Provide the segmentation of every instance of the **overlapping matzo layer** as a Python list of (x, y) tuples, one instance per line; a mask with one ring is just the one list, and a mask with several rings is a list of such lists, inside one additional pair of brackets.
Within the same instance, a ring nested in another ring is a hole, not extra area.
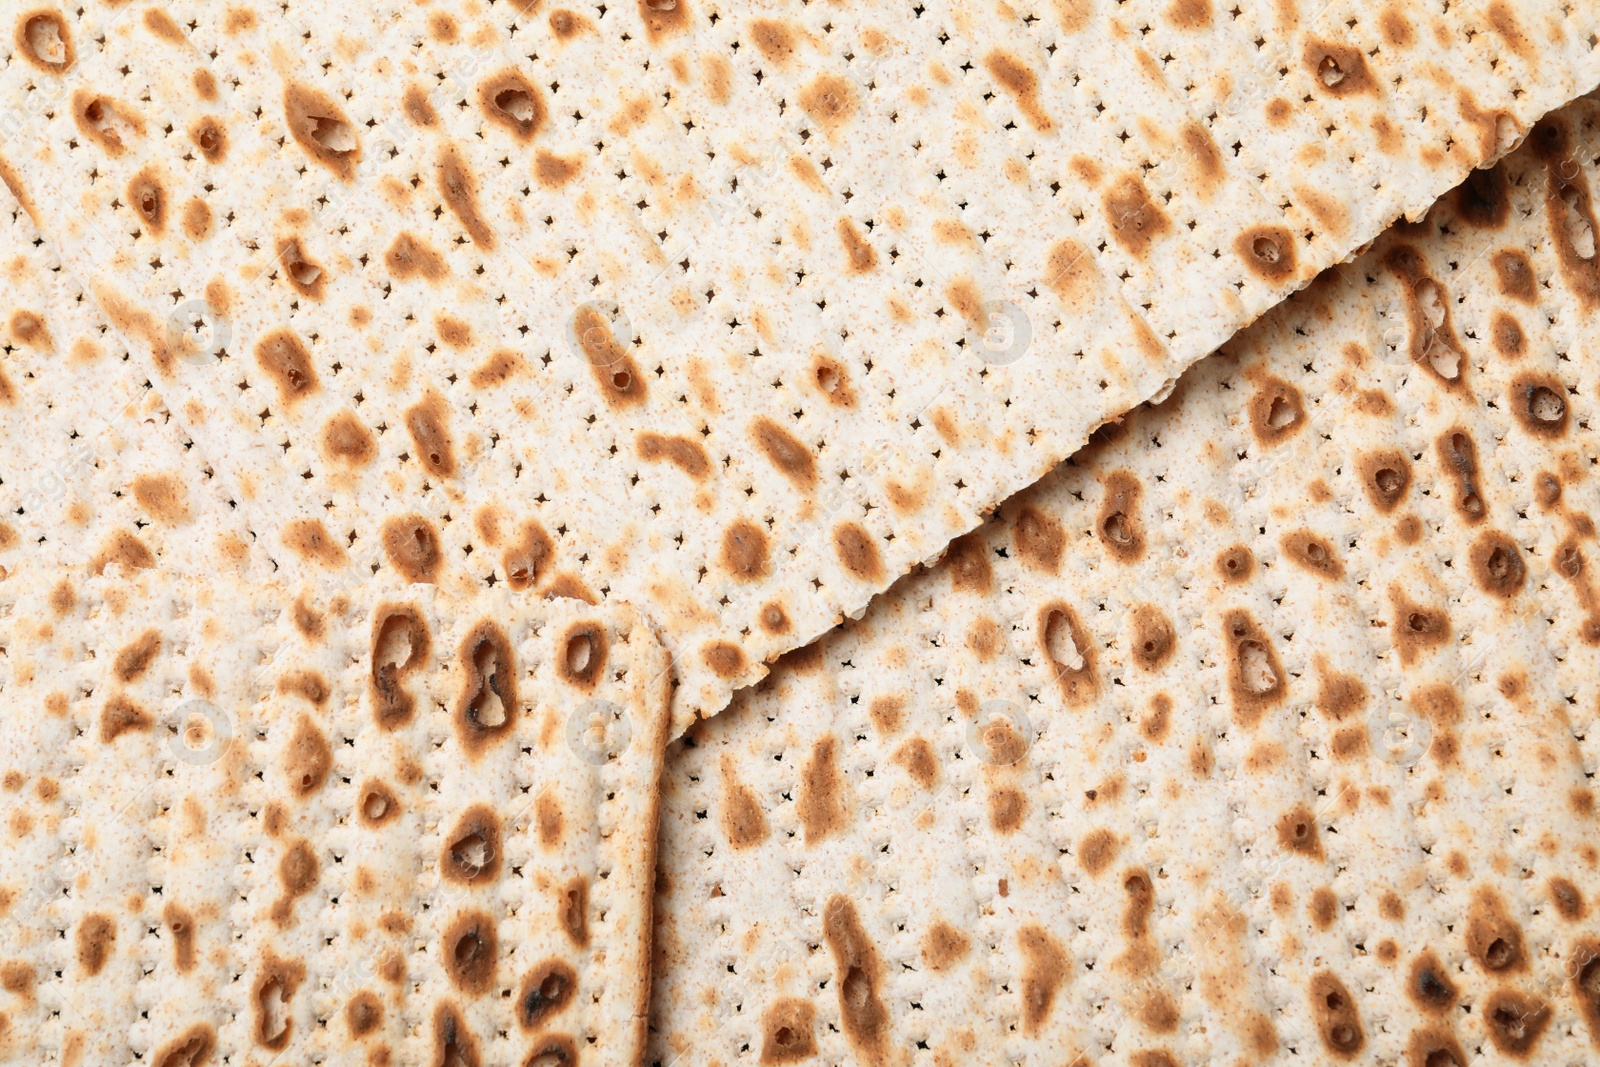
[(1162, 390), (1186, 366), (1305, 281), (1513, 144), (1536, 118), (1596, 82), (1592, 3), (1325, 4), (1297, 1), (837, 5), (635, 0), (612, 5), (179, 3), (30, 10), (19, 18), (5, 76), (7, 176), (139, 358), (280, 569), (375, 568), (459, 593), (497, 582), (525, 592), (627, 598), (657, 621), (676, 662), (675, 722), (715, 711), (774, 656), (822, 632), (1082, 444), (1093, 428)]
[(1332, 270), (1189, 373), (1165, 403), (1136, 413), (952, 548), (943, 564), (901, 582), (863, 617), (789, 659), (717, 719), (696, 725), (670, 753), (660, 845), (653, 1060), (670, 1063), (1386, 1064), (1587, 1063), (1600, 1056), (1600, 856), (1593, 783), (1600, 698), (1600, 580), (1596, 576), (1600, 281), (1594, 238), (1600, 104), (1588, 97), (1541, 124), (1513, 157), (1444, 200), (1420, 224), (1397, 226), (1351, 266)]
[(514, 605), (504, 591), (460, 605), (426, 588), (375, 582), (359, 596), (326, 589), (186, 581), (155, 570), (74, 576), (72, 603), (14, 577), (0, 584), (0, 816), (7, 860), (0, 872), (0, 1061), (75, 1065), (141, 1062), (157, 1067), (293, 1063), (490, 1064), (635, 1063), (644, 1038), (657, 781), (667, 729), (667, 657), (646, 625), (620, 602), (599, 610), (571, 600)]

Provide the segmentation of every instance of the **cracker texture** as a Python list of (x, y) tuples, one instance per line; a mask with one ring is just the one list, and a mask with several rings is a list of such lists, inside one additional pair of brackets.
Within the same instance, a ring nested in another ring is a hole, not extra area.
[(1600, 697), (1600, 608), (1594, 576), (1600, 468), (1593, 205), (1600, 105), (1590, 96), (1539, 123), (1520, 150), (1287, 301), (1182, 378), (1170, 397), (1096, 433), (1095, 442), (820, 644), (784, 657), (769, 678), (672, 746), (664, 785), (651, 1060), (660, 1063), (1080, 1063), (1085, 1064), (1590, 1062), (1600, 1049), (1594, 916), (1600, 893), (1593, 782)]
[(0, 150), (8, 183), (131, 350), (278, 570), (307, 578), (352, 567), (450, 591), (505, 584), (525, 594), (628, 600), (655, 621), (676, 664), (675, 729), (717, 710), (779, 654), (822, 633), (1081, 446), (1095, 428), (1167, 388), (1183, 369), (1324, 269), (1514, 145), (1540, 116), (1596, 83), (1592, 3), (1158, 2), (827, 6), (636, 0), (600, 7), (190, 3), (151, 14), (136, 5), (61, 13), (64, 48), (42, 52), (18, 35), (0, 93), (22, 131)]

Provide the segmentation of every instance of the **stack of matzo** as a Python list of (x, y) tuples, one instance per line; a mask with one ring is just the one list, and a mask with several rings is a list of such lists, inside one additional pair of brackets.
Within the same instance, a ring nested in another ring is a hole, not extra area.
[(658, 1063), (1396, 1064), (1589, 1063), (1600, 1057), (1600, 851), (1593, 782), (1600, 738), (1600, 433), (1595, 210), (1600, 103), (1586, 99), (1537, 127), (1521, 152), (1292, 299), (1191, 372), (1167, 401), (1102, 431), (1094, 444), (834, 635), (780, 663), (769, 679), (674, 747), (665, 784), (653, 1025)]
[[(0, 91), (4, 304), (0, 441), (0, 809), (0, 1060), (63, 1063), (633, 1063), (645, 1055), (651, 872), (663, 743), (954, 538), (1273, 304), (1522, 139), (1539, 117), (1600, 79), (1589, 3), (1083, 2), (841, 6), (639, 0), (608, 5), (131, 3), (11, 9)], [(1542, 135), (1510, 174), (1552, 175), (1525, 269), (1500, 254), (1494, 178), (1475, 175), (1440, 233), (1407, 230), (1255, 329), (1121, 442), (1104, 442), (848, 628), (683, 747), (669, 781), (655, 1015), (661, 1061), (1253, 1061), (1277, 1055), (1444, 1064), (1467, 1053), (1584, 1056), (1600, 949), (1573, 932), (1594, 899), (1590, 813), (1552, 693), (1587, 708), (1600, 606), (1587, 575), (1589, 427), (1578, 331), (1599, 291), (1584, 155)], [(1376, 466), (1308, 482), (1325, 529), (1284, 498), (1340, 445), (1377, 436)], [(1458, 276), (1537, 310), (1473, 321)], [(1385, 763), (1366, 717), (1393, 703), (1404, 738)], [(1411, 676), (1457, 656), (1461, 706)], [(1358, 527), (1352, 476), (1368, 479), (1389, 534)], [(1567, 580), (1582, 617), (1548, 606), (1537, 559)], [(1434, 441), (1451, 486), (1426, 494), (1410, 480)], [(1417, 859), (1449, 835), (1488, 843), (1490, 857)], [(1519, 501), (1571, 525), (1565, 543), (1543, 546)], [(1475, 567), (1485, 596), (1543, 610), (1501, 619), (1470, 598)], [(1313, 682), (1334, 726), (1291, 728)], [(1217, 584), (1194, 553), (1227, 540)], [(1476, 535), (1451, 549), (1446, 500)], [(1474, 714), (1494, 686), (1510, 712)], [(1490, 646), (1525, 668), (1489, 671)], [(1366, 358), (1323, 350), (1357, 337)]]
[(277, 567), (294, 574), (351, 566), (413, 581), (633, 601), (657, 622), (676, 663), (675, 722), (716, 711), (776, 655), (819, 634), (1083, 443), (1092, 429), (1167, 387), (1186, 366), (1401, 214), (1415, 215), (1477, 165), (1509, 149), (1535, 119), (1600, 79), (1590, 6), (1539, 0), (1387, 6), (1288, 0), (835, 5), (642, 0), (579, 8), (518, 3), (326, 5), (245, 2), (32, 9), (20, 15), (1, 94), (20, 129), (0, 152), (8, 180), (135, 353)]

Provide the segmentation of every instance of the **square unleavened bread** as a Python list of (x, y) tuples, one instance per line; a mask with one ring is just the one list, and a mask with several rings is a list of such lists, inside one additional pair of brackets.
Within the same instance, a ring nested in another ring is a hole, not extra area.
[(1587, 97), (1534, 127), (1525, 146), (1345, 267), (1332, 269), (1187, 374), (1169, 399), (1098, 432), (1092, 445), (954, 544), (941, 564), (904, 579), (862, 617), (780, 662), (769, 678), (672, 746), (664, 779), (651, 1059), (662, 1064), (1360, 1064), (1592, 1063), (1600, 1056), (1600, 852), (1593, 779), (1600, 756), (1600, 490), (1600, 281), (1594, 236), (1600, 104)]
[(1080, 446), (1094, 428), (1168, 387), (1181, 370), (1310, 278), (1514, 145), (1537, 118), (1600, 80), (1593, 2), (1322, 3), (1308, 0), (831, 4), (639, 0), (589, 4), (179, 3), (32, 7), (13, 15), (3, 79), (4, 177), (143, 366), (273, 564), (289, 576), (353, 566), (451, 591), (505, 584), (522, 593), (626, 599), (656, 621), (676, 665), (675, 726), (717, 710), (775, 656), (820, 634)]
[(70, 599), (16, 576), (0, 583), (0, 816), (6, 861), (0, 872), (0, 1062), (82, 1065), (140, 1062), (157, 1067), (298, 1063), (501, 1065), (634, 1064), (644, 1044), (658, 779), (668, 726), (668, 657), (648, 627), (620, 600), (597, 609), (573, 600), (515, 602), (505, 589), (454, 603), (429, 586), (243, 585), (112, 566), (72, 578)]

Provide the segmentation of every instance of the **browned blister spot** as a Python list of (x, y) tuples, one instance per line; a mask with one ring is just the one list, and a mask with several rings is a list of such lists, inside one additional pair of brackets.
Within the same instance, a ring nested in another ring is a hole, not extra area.
[(431, 282), (440, 281), (449, 271), (442, 256), (420, 239), (409, 233), (403, 231), (391, 243), (384, 255), (385, 264), (392, 275), (398, 279), (420, 277)]
[(854, 522), (843, 522), (835, 525), (832, 531), (832, 541), (836, 556), (846, 572), (858, 580), (876, 585), (884, 581), (885, 573), (876, 543), (871, 534), (859, 524)]
[(18, 53), (36, 68), (60, 75), (73, 65), (75, 54), (69, 27), (65, 18), (58, 11), (40, 7), (25, 12), (17, 19), (14, 41)]
[(1171, 657), (1176, 647), (1176, 637), (1171, 622), (1160, 608), (1152, 604), (1143, 604), (1135, 607), (1131, 616), (1130, 652), (1136, 665), (1146, 670), (1154, 670), (1164, 665)]
[(331, 688), (323, 675), (312, 669), (288, 670), (279, 679), (275, 685), (275, 691), (282, 694), (297, 694), (319, 708), (325, 705), (331, 693)]
[(1249, 270), (1260, 279), (1270, 284), (1280, 284), (1293, 278), (1297, 270), (1297, 256), (1293, 236), (1286, 228), (1275, 226), (1258, 226), (1239, 234), (1234, 243), (1234, 249)]
[(1336, 97), (1345, 97), (1364, 94), (1379, 95), (1379, 87), (1367, 64), (1365, 55), (1356, 47), (1312, 39), (1307, 42), (1303, 54), (1304, 64), (1312, 76), (1313, 83), (1319, 90)]
[(1497, 1050), (1504, 1055), (1517, 1059), (1528, 1058), (1551, 1022), (1552, 1014), (1547, 1003), (1537, 996), (1508, 988), (1496, 989), (1482, 1004), (1483, 1019), (1490, 1038)]
[(1255, 564), (1253, 553), (1244, 544), (1237, 544), (1219, 553), (1215, 561), (1215, 566), (1220, 577), (1229, 584), (1242, 583), (1253, 575)]
[(731, 756), (725, 754), (721, 759), (722, 788), (720, 808), (720, 820), (723, 831), (731, 847), (737, 850), (753, 846), (766, 840), (769, 833), (767, 820), (757, 795), (739, 779)]
[(1307, 806), (1300, 805), (1281, 816), (1277, 822), (1276, 829), (1279, 846), (1285, 850), (1321, 860), (1324, 854), (1315, 816)]
[(641, 459), (648, 461), (664, 461), (672, 464), (697, 481), (702, 480), (709, 475), (711, 468), (710, 460), (703, 446), (691, 437), (676, 435), (670, 436), (650, 431), (643, 431), (636, 437), (636, 450)]
[(1392, 512), (1405, 497), (1411, 482), (1411, 465), (1409, 457), (1398, 449), (1380, 449), (1357, 456), (1357, 467), (1362, 486), (1368, 498), (1378, 511), (1385, 514)]
[(701, 651), (702, 661), (720, 678), (731, 679), (737, 676), (745, 667), (745, 658), (743, 652), (738, 645), (727, 641), (714, 641), (703, 645)]
[(579, 155), (563, 156), (541, 149), (535, 154), (534, 165), (534, 176), (541, 186), (550, 189), (558, 189), (563, 187), (580, 173), (583, 167), (583, 157)]
[(382, 1003), (375, 994), (368, 990), (359, 990), (347, 1003), (343, 1014), (347, 1028), (352, 1038), (359, 1039), (375, 1031), (382, 1024), (384, 1013)]
[(1429, 608), (1411, 599), (1399, 585), (1393, 585), (1387, 590), (1393, 613), (1390, 625), (1391, 635), (1403, 667), (1410, 667), (1424, 654), (1445, 644), (1450, 639), (1451, 629), (1449, 618), (1442, 610)]
[(1481, 590), (1502, 598), (1509, 598), (1520, 591), (1525, 581), (1526, 569), (1519, 546), (1506, 535), (1493, 529), (1481, 533), (1470, 548), (1469, 556), (1473, 578)]
[(647, 37), (651, 44), (656, 44), (687, 29), (692, 21), (688, 0), (637, 0), (639, 14), (643, 22)]
[(400, 684), (406, 677), (427, 662), (431, 649), (431, 634), (419, 610), (412, 604), (380, 604), (373, 616), (370, 679), (376, 721), (382, 729), (391, 730), (410, 721), (415, 709), (415, 697)]
[(970, 940), (967, 935), (944, 920), (935, 920), (928, 928), (921, 941), (921, 957), (930, 970), (937, 973), (947, 970), (955, 963), (966, 957), (970, 950)]
[(1435, 1025), (1420, 1028), (1412, 1032), (1406, 1046), (1406, 1067), (1467, 1067), (1469, 1060), (1464, 1050), (1449, 1029), (1443, 1026)]
[(477, 1039), (467, 1028), (465, 1020), (455, 1005), (449, 1002), (441, 1002), (435, 1009), (433, 1016), (433, 1056), (429, 1067), (482, 1067)]
[(569, 9), (558, 8), (550, 12), (546, 22), (559, 41), (567, 41), (584, 32), (593, 32), (595, 26), (587, 18)]
[(125, 733), (142, 732), (152, 729), (154, 721), (150, 713), (123, 694), (113, 694), (107, 701), (101, 712), (98, 735), (100, 742), (110, 744)]
[(768, 537), (759, 524), (745, 519), (736, 519), (724, 532), (718, 561), (720, 566), (739, 581), (754, 581), (765, 577), (770, 571), (769, 561)]
[(191, 912), (175, 901), (168, 901), (163, 908), (163, 921), (172, 939), (173, 961), (178, 973), (185, 974), (192, 970), (196, 961), (195, 921)]
[(1313, 976), (1310, 983), (1309, 996), (1313, 1016), (1324, 1047), (1336, 1058), (1342, 1060), (1353, 1059), (1365, 1046), (1364, 1029), (1349, 991), (1342, 981), (1329, 971), (1321, 971)]
[(850, 218), (840, 218), (837, 225), (837, 231), (846, 255), (846, 267), (849, 274), (860, 274), (870, 272), (877, 266), (878, 258), (875, 250)]
[(773, 19), (759, 18), (750, 20), (747, 26), (751, 41), (765, 59), (781, 67), (787, 66), (794, 56), (798, 37), (793, 28), (787, 23)]
[(495, 241), (494, 235), (483, 216), (478, 201), (478, 180), (457, 147), (450, 143), (441, 150), (436, 165), (440, 195), (471, 238), (475, 246), (486, 251), (494, 249)]
[(1543, 438), (1558, 438), (1566, 433), (1569, 421), (1569, 407), (1566, 388), (1558, 378), (1545, 374), (1525, 374), (1517, 377), (1508, 388), (1508, 401), (1513, 415), (1522, 429), (1532, 435)]
[(1487, 509), (1478, 489), (1477, 477), (1478, 469), (1475, 443), (1464, 427), (1456, 426), (1436, 438), (1436, 452), (1445, 474), (1456, 481), (1455, 507), (1459, 515), (1470, 525), (1476, 525), (1486, 519)]
[(367, 779), (361, 785), (358, 791), (358, 812), (360, 820), (364, 825), (371, 827), (381, 826), (397, 817), (401, 810), (398, 798), (387, 784), (377, 779)]
[(1384, 256), (1384, 263), (1397, 278), (1406, 310), (1409, 329), (1409, 358), (1445, 387), (1465, 387), (1467, 363), (1463, 347), (1453, 325), (1452, 299), (1441, 283), (1429, 273), (1427, 260), (1415, 246), (1398, 244)]
[(1496, 273), (1498, 287), (1501, 294), (1529, 305), (1535, 304), (1537, 297), (1537, 280), (1527, 254), (1519, 249), (1504, 249), (1495, 253), (1491, 261)]
[(110, 915), (102, 913), (91, 913), (79, 921), (74, 932), (76, 958), (80, 974), (94, 977), (102, 971), (114, 952), (117, 930), (115, 921)]
[(495, 920), (487, 912), (474, 909), (459, 914), (443, 932), (439, 950), (439, 957), (452, 984), (467, 996), (481, 996), (493, 987), (497, 963), (498, 941)]
[(212, 227), (212, 214), (208, 205), (200, 198), (191, 198), (186, 202), (182, 211), (182, 227), (185, 234), (191, 241), (200, 242), (210, 235)]
[(555, 556), (555, 545), (550, 536), (539, 522), (529, 519), (521, 524), (518, 541), (506, 550), (502, 558), (502, 564), (509, 587), (514, 591), (522, 591), (538, 584)]
[(320, 300), (325, 292), (326, 277), (323, 267), (310, 258), (299, 238), (295, 236), (287, 236), (277, 241), (277, 258), (282, 267), (283, 275), (297, 293), (314, 300)]
[(1527, 970), (1528, 962), (1522, 929), (1511, 916), (1505, 900), (1498, 892), (1487, 887), (1481, 887), (1474, 894), (1467, 916), (1465, 937), (1467, 949), (1483, 968), (1492, 972), (1521, 972)]
[(1575, 944), (1568, 956), (1567, 971), (1571, 984), (1571, 994), (1588, 1030), (1590, 1043), (1600, 1049), (1600, 942), (1589, 937)]
[(1261, 445), (1273, 446), (1299, 431), (1307, 421), (1302, 395), (1299, 389), (1284, 379), (1268, 375), (1260, 378), (1248, 404), (1248, 413), (1253, 436)]
[(559, 645), (561, 652), (558, 662), (558, 670), (563, 680), (582, 689), (592, 689), (603, 674), (609, 651), (609, 639), (605, 628), (597, 622), (581, 621), (571, 625)]
[(448, 427), (449, 407), (442, 395), (430, 389), (424, 397), (405, 411), (405, 423), (421, 462), (428, 472), (438, 477), (455, 477), (457, 470), (453, 440)]
[(808, 1000), (785, 996), (774, 1001), (762, 1017), (763, 1037), (759, 1062), (763, 1065), (795, 1063), (813, 1057), (817, 1052), (814, 1034), (815, 1022), (815, 1008)]
[(381, 542), (388, 562), (410, 583), (434, 583), (438, 579), (442, 556), (438, 534), (430, 521), (421, 515), (413, 513), (386, 519), (381, 529)]
[(476, 759), (487, 746), (509, 735), (519, 710), (516, 685), (516, 666), (510, 641), (501, 625), (489, 620), (480, 620), (462, 642), (459, 655), (463, 680), (455, 711), (455, 722), (458, 736), (469, 757)]
[(802, 769), (796, 810), (804, 832), (806, 845), (812, 845), (844, 830), (849, 821), (844, 792), (844, 782), (838, 760), (839, 742), (833, 734), (826, 734), (814, 743), (810, 755)]
[(859, 106), (854, 88), (848, 80), (836, 74), (825, 73), (818, 75), (800, 91), (798, 101), (802, 109), (826, 132), (832, 134), (848, 124), (854, 116)]
[(851, 385), (848, 373), (844, 365), (822, 352), (813, 355), (810, 377), (820, 394), (836, 407), (853, 408), (856, 404), (856, 395)]
[(149, 668), (162, 647), (160, 632), (152, 628), (146, 630), (118, 651), (113, 663), (113, 674), (122, 683), (130, 683), (143, 676)]
[(167, 196), (164, 183), (156, 170), (147, 166), (130, 178), (126, 188), (128, 202), (151, 236), (160, 236), (165, 230), (168, 211)]
[(1150, 196), (1142, 181), (1136, 175), (1126, 174), (1114, 182), (1103, 195), (1103, 208), (1115, 239), (1123, 249), (1142, 261), (1149, 258), (1152, 245), (1158, 239), (1172, 231), (1172, 224), (1165, 212)]
[(500, 821), (495, 809), (486, 804), (475, 804), (463, 811), (445, 837), (446, 843), (441, 853), (439, 869), (446, 881), (469, 886), (490, 883), (498, 876), (502, 865)]
[(1503, 312), (1496, 312), (1493, 317), (1490, 329), (1491, 342), (1497, 354), (1503, 358), (1514, 360), (1520, 358), (1526, 351), (1527, 343), (1524, 331), (1516, 318)]
[(971, 533), (952, 540), (946, 554), (945, 569), (950, 573), (952, 590), (972, 592), (986, 597), (993, 589), (993, 575), (988, 546), (979, 533)]
[(286, 122), (293, 138), (307, 154), (345, 181), (353, 180), (360, 152), (356, 130), (333, 98), (312, 86), (291, 82), (285, 86), (283, 102)]
[(990, 788), (987, 800), (989, 826), (998, 834), (1002, 836), (1008, 835), (1019, 829), (1027, 813), (1029, 803), (1021, 791), (1012, 786)]
[(146, 28), (156, 37), (169, 43), (183, 43), (186, 39), (184, 33), (172, 17), (160, 8), (152, 7), (144, 11), (142, 20)]
[[(41, 315), (32, 311), (20, 309), (14, 311), (9, 322), (10, 330), (19, 343), (43, 351), (51, 351), (54, 345), (54, 341)], [(5, 401), (10, 402), (14, 397), (14, 391), (8, 386), (0, 386), (6, 392)]]
[(531, 140), (547, 123), (547, 110), (540, 90), (520, 72), (508, 68), (481, 82), (478, 89), (478, 106), (489, 120), (512, 133), (517, 140), (525, 142)]
[(557, 917), (561, 927), (573, 944), (582, 949), (589, 945), (589, 884), (583, 876), (575, 876), (558, 889), (558, 900)]
[(1270, 639), (1248, 612), (1241, 609), (1231, 609), (1223, 615), (1223, 638), (1228, 650), (1229, 672), (1229, 685), (1236, 721), (1251, 728), (1258, 723), (1266, 710), (1281, 703), (1287, 697), (1287, 677)]
[(516, 1003), (516, 1016), (519, 1027), (525, 1031), (540, 1029), (550, 1017), (560, 1012), (573, 1001), (578, 989), (577, 974), (570, 965), (559, 959), (552, 957), (542, 961), (524, 975), (519, 986)]
[(854, 902), (842, 895), (834, 895), (826, 903), (823, 916), (823, 932), (835, 964), (835, 987), (839, 1005), (840, 1019), (846, 1038), (859, 1055), (869, 1057), (869, 1063), (881, 1060), (887, 1047), (889, 1018), (880, 995), (881, 969), (878, 954), (861, 923)]
[(1183, 129), (1180, 134), (1186, 157), (1194, 173), (1202, 197), (1209, 198), (1221, 187), (1226, 175), (1226, 170), (1222, 155), (1209, 130), (1199, 122), (1189, 122)]
[(1558, 255), (1560, 270), (1572, 293), (1587, 311), (1600, 305), (1600, 259), (1596, 256), (1597, 223), (1585, 172), (1565, 147), (1565, 129), (1561, 128), (1561, 148), (1550, 145), (1549, 131), (1561, 121), (1547, 118), (1536, 126), (1529, 140), (1550, 146), (1544, 154), (1548, 171), (1545, 201), (1549, 230)]
[(207, 162), (216, 163), (222, 161), (226, 154), (228, 141), (225, 127), (220, 120), (213, 116), (202, 116), (191, 123), (188, 129), (190, 138)]
[(1435, 1015), (1443, 1015), (1451, 1011), (1456, 1003), (1458, 991), (1447, 969), (1431, 950), (1422, 953), (1414, 959), (1409, 971), (1406, 986), (1407, 994), (1418, 1008)]
[(1333, 545), (1328, 539), (1302, 528), (1283, 535), (1280, 542), (1287, 557), (1304, 570), (1321, 578), (1340, 579), (1345, 575), (1344, 567), (1337, 555)]
[(211, 1062), (211, 1058), (217, 1047), (217, 1035), (214, 1027), (208, 1023), (193, 1023), (175, 1037), (161, 1045), (151, 1055), (150, 1061), (153, 1067), (202, 1067)]
[(146, 545), (131, 532), (124, 530), (115, 532), (108, 537), (91, 561), (91, 571), (96, 575), (103, 574), (107, 566), (118, 565), (126, 572), (152, 568), (155, 564), (156, 558)]
[(1058, 992), (1069, 976), (1069, 960), (1065, 949), (1057, 939), (1042, 926), (1028, 922), (1017, 931), (1017, 944), (1023, 960), (1021, 987), (1023, 1031), (1028, 1035), (1037, 1034), (1049, 1019)]
[(332, 750), (326, 735), (306, 716), (301, 714), (283, 755), (284, 777), (290, 793), (297, 798), (304, 798), (319, 790), (325, 784), (332, 766)]
[(1038, 99), (1038, 77), (1020, 58), (1002, 49), (993, 49), (985, 56), (984, 63), (985, 68), (998, 85), (1011, 95), (1025, 119), (1038, 132), (1048, 132), (1054, 129), (1054, 122)]
[(313, 367), (309, 350), (297, 335), (288, 328), (280, 328), (265, 335), (256, 343), (254, 351), (257, 364), (276, 383), (281, 401), (292, 407), (299, 401), (315, 393), (319, 387), (318, 378)]
[(646, 384), (633, 358), (625, 348), (626, 338), (620, 340), (614, 337), (610, 322), (598, 308), (587, 304), (578, 308), (574, 315), (572, 329), (604, 399), (614, 408), (633, 407), (644, 403), (648, 397)]
[(73, 93), (72, 110), (75, 123), (82, 134), (99, 145), (111, 156), (118, 156), (126, 149), (133, 138), (142, 135), (144, 128), (143, 122), (134, 111), (110, 98), (78, 90)]
[(402, 112), (411, 123), (421, 128), (431, 128), (437, 125), (439, 120), (424, 87), (418, 84), (411, 84), (405, 90), (402, 96)]
[(312, 518), (293, 519), (285, 523), (281, 535), (282, 542), (300, 558), (317, 563), (327, 568), (336, 568), (345, 564), (348, 558), (344, 547), (330, 533), (320, 519)]
[(1023, 504), (1018, 510), (1011, 526), (1012, 542), (1020, 558), (1031, 567), (1052, 574), (1058, 570), (1065, 546), (1065, 535), (1060, 523), (1031, 504)]
[(1116, 470), (1103, 477), (1104, 491), (1096, 524), (1096, 533), (1103, 546), (1118, 560), (1124, 563), (1135, 563), (1143, 557), (1146, 545), (1143, 525), (1139, 513), (1139, 503), (1143, 488), (1138, 476), (1127, 470)]
[(1054, 601), (1041, 608), (1038, 614), (1037, 629), (1042, 653), (1057, 682), (1063, 700), (1068, 707), (1079, 708), (1086, 706), (1099, 694), (1099, 680), (1096, 668), (1097, 648), (1091, 636), (1073, 609), (1063, 601)]
[(323, 427), (319, 439), (320, 449), (324, 458), (350, 468), (366, 467), (377, 455), (376, 438), (352, 411), (344, 410), (332, 416)]

